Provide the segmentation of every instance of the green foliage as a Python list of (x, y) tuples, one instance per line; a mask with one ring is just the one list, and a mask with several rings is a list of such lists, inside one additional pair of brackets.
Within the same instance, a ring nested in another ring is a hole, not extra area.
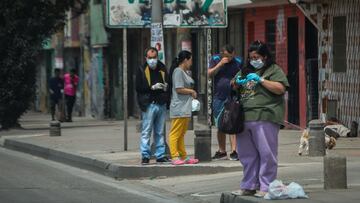
[(64, 27), (65, 21), (66, 11), (71, 9), (80, 15), (87, 7), (89, 0), (1, 0), (0, 3), (0, 126), (4, 129), (10, 128), (16, 125), (19, 118), (29, 107), (34, 98), (36, 69), (36, 58), (40, 50), (45, 39), (49, 38), (53, 34)]

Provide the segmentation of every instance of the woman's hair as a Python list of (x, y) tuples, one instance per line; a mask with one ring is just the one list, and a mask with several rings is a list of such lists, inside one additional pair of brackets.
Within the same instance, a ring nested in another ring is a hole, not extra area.
[(260, 75), (261, 75), (264, 73), (267, 68), (274, 64), (275, 64), (275, 62), (271, 53), (267, 45), (264, 43), (258, 40), (251, 43), (248, 49), (248, 54), (247, 63), (242, 72), (242, 75), (245, 76), (250, 73), (252, 73), (256, 71), (256, 69), (252, 67), (252, 66), (250, 63), (250, 53), (254, 51), (258, 54), (262, 56), (262, 57), (266, 57), (266, 61), (264, 61), (264, 66), (261, 70)]
[(192, 54), (191, 52), (186, 50), (183, 50), (179, 52), (178, 56), (173, 59), (172, 64), (170, 68), (169, 77), (169, 85), (170, 95), (172, 92), (172, 75), (174, 71), (179, 65), (183, 63), (185, 59), (189, 60), (192, 56)]
[(233, 54), (235, 50), (234, 46), (230, 45), (231, 44), (227, 44), (225, 45), (221, 48), (221, 52), (225, 52), (226, 51), (231, 54), (232, 52)]
[(186, 58), (187, 60), (191, 58), (192, 57), (192, 53), (188, 51), (184, 50), (183, 50), (179, 52), (178, 56), (174, 59), (173, 58), (172, 64), (170, 68), (170, 72), (169, 74), (171, 78), (172, 76), (172, 75), (175, 69), (176, 68), (181, 64), (183, 63)]

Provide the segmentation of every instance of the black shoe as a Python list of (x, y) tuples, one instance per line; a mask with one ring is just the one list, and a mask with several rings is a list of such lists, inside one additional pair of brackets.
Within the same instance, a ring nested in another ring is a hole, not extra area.
[(351, 125), (351, 129), (349, 130), (351, 130), (349, 134), (348, 133), (348, 137), (357, 137), (358, 135), (357, 136), (358, 127), (358, 123), (356, 121), (352, 121)]
[(239, 160), (238, 155), (236, 151), (233, 151), (230, 155), (230, 160), (234, 160), (235, 161)]
[(240, 190), (231, 192), (231, 194), (232, 194), (236, 196), (254, 196), (252, 195), (256, 194), (256, 190), (252, 190), (244, 189), (245, 190)]
[(150, 159), (145, 157), (146, 158), (142, 158), (142, 162), (141, 163), (142, 165), (146, 165), (149, 164)]
[(217, 151), (213, 157), (211, 158), (214, 159), (227, 159), (227, 154), (228, 153), (224, 152)]
[(157, 161), (155, 162), (163, 164), (170, 163), (172, 163), (170, 161), (167, 157), (163, 157), (155, 160)]
[(339, 133), (338, 133), (334, 130), (330, 128), (325, 128), (325, 132), (328, 136), (333, 137), (336, 139), (340, 137)]

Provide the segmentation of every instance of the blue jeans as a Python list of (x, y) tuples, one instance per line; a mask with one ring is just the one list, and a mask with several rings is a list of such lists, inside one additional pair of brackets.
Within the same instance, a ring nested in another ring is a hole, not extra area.
[(150, 158), (151, 154), (150, 139), (151, 134), (154, 129), (154, 142), (156, 147), (155, 156), (157, 159), (161, 158), (165, 156), (164, 130), (166, 115), (166, 104), (162, 105), (152, 103), (147, 108), (146, 112), (142, 112), (142, 125), (141, 140), (140, 147), (142, 158)]

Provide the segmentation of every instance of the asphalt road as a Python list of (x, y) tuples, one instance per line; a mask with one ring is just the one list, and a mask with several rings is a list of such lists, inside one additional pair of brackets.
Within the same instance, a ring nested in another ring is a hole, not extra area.
[(193, 199), (184, 199), (172, 193), (160, 191), (155, 188), (138, 184), (137, 182), (124, 180), (120, 181), (93, 173), (64, 165), (25, 154), (0, 148), (0, 203), (108, 203), (113, 203), (122, 202), (126, 203), (167, 202), (193, 202)]
[[(314, 159), (314, 161), (306, 163), (281, 163), (282, 166), (278, 168), (278, 179), (283, 181), (286, 184), (293, 182), (299, 183), (303, 187), (310, 198), (307, 202), (359, 202), (360, 196), (357, 192), (353, 192), (353, 190), (358, 191), (360, 186), (360, 178), (359, 174), (360, 168), (360, 158), (356, 157), (352, 157), (347, 159), (347, 173), (349, 190), (344, 190), (343, 192), (349, 191), (351, 192), (338, 195), (331, 196), (332, 200), (323, 201), (322, 193), (317, 193), (323, 190), (323, 165), (319, 158)], [(221, 195), (224, 192), (231, 192), (239, 189), (239, 184), (243, 176), (242, 170), (238, 172), (222, 173), (204, 175), (173, 177), (163, 179), (145, 180), (139, 180), (142, 184), (146, 184), (176, 193), (183, 196), (189, 196), (198, 198), (205, 202), (214, 203), (218, 203)], [(350, 195), (356, 194), (356, 196), (344, 198), (344, 195)], [(281, 202), (293, 202), (296, 200), (289, 200), (287, 201), (278, 201)], [(349, 201), (355, 198), (357, 201)]]

